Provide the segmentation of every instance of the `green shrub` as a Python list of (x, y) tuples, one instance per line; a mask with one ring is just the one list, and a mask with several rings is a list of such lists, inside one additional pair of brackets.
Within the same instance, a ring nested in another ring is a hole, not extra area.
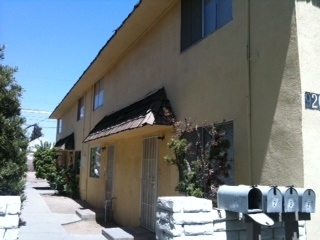
[(43, 143), (41, 142), (41, 146), (37, 146), (37, 150), (34, 156), (34, 168), (36, 172), (36, 177), (46, 179), (49, 183), (51, 187), (59, 192), (59, 194), (68, 196), (74, 198), (79, 198), (79, 180), (75, 173), (73, 169), (70, 169), (63, 165), (58, 166), (56, 162), (56, 148), (51, 148), (51, 144), (47, 142)]
[(34, 164), (35, 173), (36, 177), (48, 180), (49, 183), (55, 182), (56, 177), (57, 173), (56, 160), (55, 161), (56, 155), (56, 150), (55, 148), (51, 148), (51, 144), (48, 142), (42, 142), (41, 140), (40, 145), (36, 146), (36, 151), (34, 155), (33, 166)]

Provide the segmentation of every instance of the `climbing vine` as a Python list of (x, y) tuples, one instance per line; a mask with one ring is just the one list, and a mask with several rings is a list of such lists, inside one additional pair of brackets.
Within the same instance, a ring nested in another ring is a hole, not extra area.
[(216, 124), (208, 124), (204, 123), (202, 126), (194, 125), (194, 121), (186, 118), (184, 121), (176, 121), (172, 115), (166, 110), (166, 116), (171, 120), (174, 132), (174, 134), (168, 143), (168, 148), (173, 151), (173, 155), (168, 155), (164, 157), (165, 161), (170, 164), (177, 166), (179, 173), (179, 181), (176, 190), (184, 193), (188, 196), (194, 196), (204, 198), (213, 199), (215, 198), (218, 187), (224, 183), (223, 179), (229, 177), (229, 173), (231, 168), (229, 159), (228, 158), (228, 150), (230, 147), (230, 143), (225, 137), (225, 132)]

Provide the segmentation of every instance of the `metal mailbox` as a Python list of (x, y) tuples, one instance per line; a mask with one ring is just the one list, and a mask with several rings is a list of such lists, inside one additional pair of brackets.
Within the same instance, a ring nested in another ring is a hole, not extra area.
[(298, 201), (299, 203), (299, 198), (297, 190), (293, 187), (279, 187), (280, 190), (283, 196), (283, 212), (298, 212), (299, 210)]
[(316, 196), (314, 191), (312, 189), (308, 189), (296, 188), (298, 195), (298, 202), (299, 212), (308, 213), (315, 213)]
[(284, 221), (286, 239), (291, 239), (295, 236), (299, 236), (299, 220), (310, 220), (310, 213), (314, 213), (316, 200), (315, 192), (311, 189), (294, 188), (293, 186), (288, 187), (264, 186), (248, 186), (244, 185), (234, 186), (223, 185), (219, 187), (217, 194), (217, 199), (218, 207), (225, 210), (239, 213), (239, 220), (244, 220), (247, 224), (247, 239), (261, 239), (261, 225), (270, 226), (274, 224), (274, 221)]
[(255, 187), (247, 186), (243, 185), (237, 186), (233, 186), (223, 185), (218, 188), (217, 196), (218, 208), (224, 209), (230, 211), (242, 213), (262, 212), (262, 193), (260, 189)]
[(281, 213), (283, 210), (283, 198), (281, 192), (278, 187), (274, 186), (257, 186), (257, 188), (261, 191), (262, 195), (262, 210), (267, 213)]

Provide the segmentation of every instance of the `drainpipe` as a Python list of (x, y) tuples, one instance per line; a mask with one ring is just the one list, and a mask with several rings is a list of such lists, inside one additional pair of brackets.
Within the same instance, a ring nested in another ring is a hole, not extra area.
[(247, 75), (248, 79), (247, 86), (248, 86), (247, 93), (247, 109), (248, 119), (247, 123), (248, 123), (247, 127), (248, 131), (248, 151), (249, 169), (248, 169), (250, 173), (249, 176), (249, 183), (253, 185), (253, 172), (252, 163), (253, 165), (252, 156), (252, 115), (251, 117), (252, 109), (251, 100), (252, 96), (251, 91), (251, 65), (250, 60), (251, 54), (250, 37), (250, 7), (251, 1), (247, 0)]
[[(88, 183), (90, 176), (90, 170), (91, 152), (91, 142), (87, 142), (86, 145), (87, 143), (87, 164), (86, 181), (86, 201), (88, 198)], [(87, 134), (89, 134), (89, 133), (92, 128), (91, 126), (92, 122), (93, 109), (94, 95), (94, 85), (93, 85), (89, 93), (90, 97), (89, 107), (88, 110), (90, 111), (88, 125), (88, 130)]]
[[(83, 168), (85, 167), (81, 166), (83, 164), (82, 160), (82, 156), (84, 157), (85, 150), (86, 144), (83, 142), (85, 134), (86, 121), (87, 113), (92, 114), (90, 113), (89, 113), (89, 109), (87, 107), (88, 91), (85, 91), (83, 96), (84, 112), (83, 120), (82, 124), (82, 136), (81, 140), (82, 145), (81, 152), (81, 160), (80, 164), (81, 168)], [(87, 200), (87, 187), (88, 177), (87, 170), (83, 175), (83, 169), (81, 169), (80, 176), (80, 178), (84, 178), (85, 182), (84, 183), (85, 188), (85, 192), (84, 196), (86, 202)], [(81, 182), (80, 185), (81, 188), (83, 183), (83, 182)], [(86, 156), (87, 157), (88, 153), (87, 151)], [(88, 161), (88, 160), (86, 157), (86, 161)]]

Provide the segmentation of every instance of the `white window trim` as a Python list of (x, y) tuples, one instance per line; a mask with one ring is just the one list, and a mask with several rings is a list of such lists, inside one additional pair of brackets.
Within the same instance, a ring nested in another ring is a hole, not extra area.
[(62, 119), (60, 118), (58, 119), (58, 123), (57, 132), (58, 134), (62, 132)]
[[(103, 106), (104, 100), (104, 84), (103, 79), (100, 79), (99, 81), (94, 84), (94, 86), (93, 93), (94, 91), (93, 98), (93, 110), (95, 110)], [(98, 91), (96, 91), (97, 85), (99, 85)], [(96, 101), (97, 98), (97, 103)]]

